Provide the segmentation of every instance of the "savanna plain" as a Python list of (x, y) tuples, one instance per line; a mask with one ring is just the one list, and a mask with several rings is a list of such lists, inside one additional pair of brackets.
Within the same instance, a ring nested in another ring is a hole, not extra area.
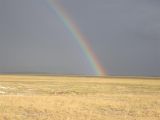
[(51, 76), (19, 75), (0, 75), (0, 120), (160, 120), (160, 78), (146, 78), (112, 77), (78, 77), (74, 76), (70, 77), (64, 76)]

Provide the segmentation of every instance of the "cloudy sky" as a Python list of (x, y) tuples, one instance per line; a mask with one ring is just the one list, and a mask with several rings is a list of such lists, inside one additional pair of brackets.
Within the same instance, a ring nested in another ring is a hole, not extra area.
[[(107, 70), (107, 74), (112, 75), (127, 75), (156, 76), (160, 76), (160, 0), (58, 0), (61, 5), (76, 23), (83, 35), (89, 39), (87, 39), (102, 65)], [(47, 0), (0, 0), (0, 73), (41, 73), (64, 74), (94, 75), (95, 75), (84, 54), (73, 36), (53, 10), (51, 11), (52, 4), (48, 5)]]

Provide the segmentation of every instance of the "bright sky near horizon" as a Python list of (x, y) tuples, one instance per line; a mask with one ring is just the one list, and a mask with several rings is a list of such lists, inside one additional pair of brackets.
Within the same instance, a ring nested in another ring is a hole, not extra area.
[(139, 75), (144, 76), (160, 76), (160, 0), (57, 0), (59, 7), (65, 9), (65, 14), (58, 8), (58, 12), (54, 9), (57, 5), (46, 0), (1, 0), (0, 3), (0, 73), (41, 73), (64, 74), (93, 75), (98, 75), (104, 71), (109, 75), (128, 75), (135, 76)]

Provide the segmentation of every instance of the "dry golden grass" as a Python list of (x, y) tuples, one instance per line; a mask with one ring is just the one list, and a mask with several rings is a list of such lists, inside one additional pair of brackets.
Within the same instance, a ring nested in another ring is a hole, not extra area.
[(156, 78), (102, 78), (94, 77), (64, 77), (42, 76), (32, 76), (0, 75), (0, 120), (160, 120), (160, 79)]

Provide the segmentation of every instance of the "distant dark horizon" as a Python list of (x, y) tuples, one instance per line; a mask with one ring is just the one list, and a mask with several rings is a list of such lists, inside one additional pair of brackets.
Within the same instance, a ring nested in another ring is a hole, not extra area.
[(101, 76), (103, 75), (94, 75), (90, 74), (92, 75), (86, 74), (69, 74), (65, 73), (67, 74), (55, 73), (48, 73), (42, 72), (44, 73), (36, 72), (5, 72), (3, 73), (4, 72), (0, 73), (0, 75), (21, 75), (19, 76), (23, 75), (26, 76), (24, 75), (29, 76), (33, 76), (31, 75), (36, 76), (59, 76), (59, 77), (63, 76), (66, 77), (64, 76), (69, 77), (71, 76), (72, 78), (72, 76), (75, 77), (73, 76), (77, 77), (75, 76), (80, 77), (108, 77), (106, 78), (111, 77), (111, 78), (114, 77), (112, 78), (116, 77), (120, 78), (118, 77), (122, 78), (124, 77), (125, 78), (142, 78), (140, 77), (145, 78), (158, 78), (159, 80), (160, 76), (154, 76), (156, 75), (152, 76), (148, 76), (144, 75), (146, 76), (140, 75), (119, 75), (115, 74), (107, 75)]

